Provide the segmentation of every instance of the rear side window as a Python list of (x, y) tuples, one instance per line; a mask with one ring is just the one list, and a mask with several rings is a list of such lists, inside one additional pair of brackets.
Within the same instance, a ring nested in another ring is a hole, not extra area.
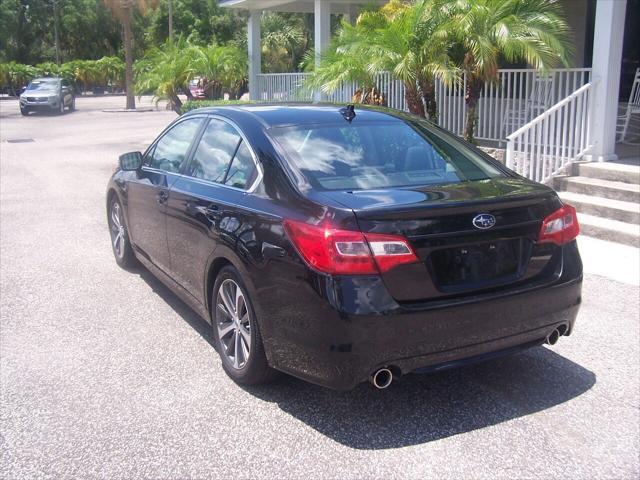
[(501, 171), (471, 150), (435, 131), (402, 122), (376, 123), (351, 124), (317, 125), (276, 128), (270, 132), (283, 148), (290, 164), (304, 175), (314, 188), (322, 190), (346, 190), (371, 189), (483, 180), (504, 175)]
[(230, 163), (240, 143), (241, 138), (237, 131), (229, 124), (223, 121), (216, 119), (211, 119), (199, 143), (188, 170), (187, 174), (193, 177), (219, 183), (223, 182)]
[(187, 174), (193, 177), (242, 189), (248, 188), (256, 178), (257, 170), (249, 149), (236, 129), (228, 123), (218, 119), (212, 119), (207, 126), (189, 166)]
[(190, 146), (202, 122), (202, 118), (194, 118), (180, 122), (174, 126), (162, 136), (145, 160), (145, 165), (154, 168), (172, 173), (177, 173), (187, 154)]
[(257, 174), (257, 170), (249, 149), (245, 142), (243, 140), (239, 146), (225, 179), (224, 184), (238, 188), (245, 189), (250, 187), (256, 179)]

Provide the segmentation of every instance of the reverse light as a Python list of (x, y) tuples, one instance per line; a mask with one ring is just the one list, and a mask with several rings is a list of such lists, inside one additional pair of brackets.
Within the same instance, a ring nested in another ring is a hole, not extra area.
[(538, 242), (549, 242), (558, 245), (563, 245), (571, 241), (577, 237), (579, 233), (579, 227), (576, 210), (572, 205), (565, 204), (562, 207), (546, 217), (543, 221), (538, 240)]
[(313, 225), (285, 219), (284, 226), (289, 237), (306, 263), (315, 269), (325, 273), (349, 275), (358, 274), (374, 274), (383, 273), (399, 265), (419, 261), (405, 238), (401, 236), (371, 233), (336, 229), (326, 225)]

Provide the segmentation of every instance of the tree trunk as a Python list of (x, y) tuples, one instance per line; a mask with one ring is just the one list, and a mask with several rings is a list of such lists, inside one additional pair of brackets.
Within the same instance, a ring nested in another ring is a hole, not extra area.
[(177, 93), (174, 92), (169, 94), (169, 104), (172, 110), (176, 112), (179, 115), (183, 114), (182, 113), (182, 103)]
[(426, 115), (428, 119), (437, 124), (439, 119), (438, 118), (438, 112), (436, 100), (435, 95), (435, 83), (429, 80), (421, 79), (419, 82), (422, 95), (423, 95), (426, 108)]
[(414, 82), (408, 81), (410, 82), (405, 82), (405, 97), (410, 113), (417, 115), (421, 117), (425, 118), (425, 111), (422, 97), (419, 92), (417, 87)]
[(464, 136), (466, 140), (475, 144), (474, 133), (477, 121), (477, 103), (484, 83), (472, 73), (468, 73), (467, 78), (467, 86), (465, 94), (465, 99), (467, 114)]
[(126, 101), (126, 109), (135, 109), (134, 81), (133, 80), (133, 47), (132, 42), (133, 38), (131, 27), (131, 8), (125, 8), (123, 14), (122, 20), (124, 33), (125, 61), (125, 79)]

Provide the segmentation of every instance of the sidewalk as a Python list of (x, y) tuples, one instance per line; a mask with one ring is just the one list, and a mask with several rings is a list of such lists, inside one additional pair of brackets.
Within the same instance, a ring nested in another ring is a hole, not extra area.
[(578, 243), (584, 267), (585, 274), (594, 274), (628, 284), (633, 285), (640, 285), (640, 249), (634, 247), (580, 235), (578, 238)]

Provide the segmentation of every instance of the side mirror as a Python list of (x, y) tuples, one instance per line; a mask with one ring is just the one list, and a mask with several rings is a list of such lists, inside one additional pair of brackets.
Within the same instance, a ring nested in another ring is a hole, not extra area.
[(119, 160), (120, 168), (125, 171), (134, 171), (139, 169), (142, 165), (142, 154), (138, 151), (130, 152), (120, 155)]
[(22, 86), (20, 90), (21, 93), (24, 93), (25, 92), (27, 88), (26, 86)]

